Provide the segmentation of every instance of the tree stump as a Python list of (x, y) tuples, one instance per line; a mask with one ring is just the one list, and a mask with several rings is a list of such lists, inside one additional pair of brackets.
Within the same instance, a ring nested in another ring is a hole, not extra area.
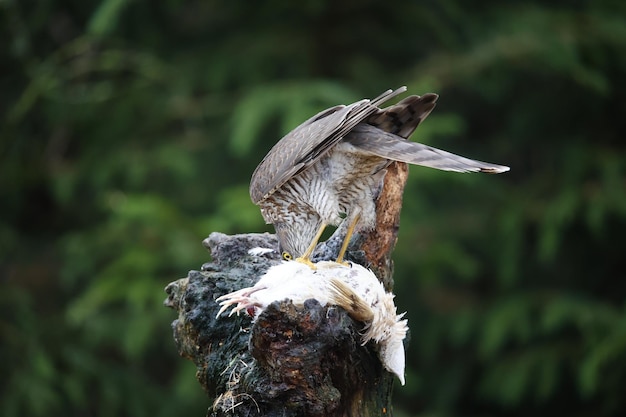
[[(166, 288), (168, 296), (164, 304), (178, 311), (178, 317), (172, 324), (175, 341), (182, 356), (193, 361), (197, 368), (196, 376), (203, 388), (214, 401), (207, 415), (215, 417), (222, 416), (373, 416), (392, 415), (390, 399), (394, 376), (383, 368), (371, 342), (361, 347), (359, 332), (363, 329), (363, 323), (353, 321), (343, 309), (328, 305), (323, 307), (313, 298), (299, 307), (286, 300), (271, 303), (253, 323), (249, 315), (215, 318), (219, 308), (215, 298), (254, 284), (272, 266), (281, 262), (276, 236), (269, 234), (249, 234), (230, 236), (213, 232), (204, 242), (214, 260), (204, 265), (201, 271), (190, 271), (187, 277), (169, 284)], [(393, 163), (389, 168), (377, 205), (377, 226), (373, 231), (355, 237), (350, 245), (348, 257), (370, 268), (390, 292), (393, 284), (391, 254), (397, 239), (402, 194), (408, 171), (405, 164)], [(318, 247), (314, 260), (333, 259), (335, 245), (342, 239), (340, 228), (333, 238)], [(255, 248), (268, 248), (268, 251), (250, 252)]]

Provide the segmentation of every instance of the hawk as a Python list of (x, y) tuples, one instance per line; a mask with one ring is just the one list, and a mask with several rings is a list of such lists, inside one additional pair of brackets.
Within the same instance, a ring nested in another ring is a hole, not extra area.
[(372, 100), (365, 99), (346, 106), (340, 105), (322, 111), (301, 124), (276, 143), (254, 171), (250, 185), (250, 195), (253, 202), (259, 206), (266, 222), (274, 225), (284, 259), (297, 258), (300, 262), (313, 266), (310, 258), (327, 224), (337, 226), (343, 221), (348, 222), (347, 233), (336, 260), (341, 263), (351, 236), (355, 229), (367, 230), (374, 227), (376, 218), (375, 201), (389, 164), (397, 161), (449, 171), (499, 173), (508, 171), (509, 167), (473, 160), (407, 139), (433, 109), (438, 98), (437, 94), (412, 95), (387, 108), (379, 108), (381, 104), (406, 91), (406, 86), (395, 90), (389, 90)]

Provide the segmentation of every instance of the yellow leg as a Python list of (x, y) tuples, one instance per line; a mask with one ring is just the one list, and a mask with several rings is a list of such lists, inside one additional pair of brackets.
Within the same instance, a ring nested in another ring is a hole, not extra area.
[(316, 269), (315, 265), (311, 262), (310, 258), (317, 245), (317, 244), (323, 233), (326, 227), (326, 224), (322, 224), (318, 230), (314, 238), (309, 246), (305, 252), (302, 256), (295, 259), (297, 261), (305, 264), (309, 266), (313, 269)]
[(353, 234), (357, 224), (360, 218), (360, 214), (357, 214), (354, 218), (349, 225), (341, 248), (337, 258), (336, 262), (342, 264), (347, 264), (342, 260), (345, 254), (351, 238)]

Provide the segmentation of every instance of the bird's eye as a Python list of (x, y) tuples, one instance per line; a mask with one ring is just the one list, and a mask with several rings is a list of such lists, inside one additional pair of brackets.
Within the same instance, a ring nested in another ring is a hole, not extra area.
[(289, 252), (283, 251), (282, 254), (282, 258), (287, 261), (291, 261), (293, 258), (291, 254)]

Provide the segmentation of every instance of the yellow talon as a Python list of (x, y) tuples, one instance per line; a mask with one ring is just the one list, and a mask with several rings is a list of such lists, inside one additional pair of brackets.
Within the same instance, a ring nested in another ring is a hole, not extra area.
[(294, 261), (302, 263), (310, 267), (311, 269), (316, 270), (317, 268), (315, 264), (307, 257), (303, 257), (305, 256), (297, 258)]

